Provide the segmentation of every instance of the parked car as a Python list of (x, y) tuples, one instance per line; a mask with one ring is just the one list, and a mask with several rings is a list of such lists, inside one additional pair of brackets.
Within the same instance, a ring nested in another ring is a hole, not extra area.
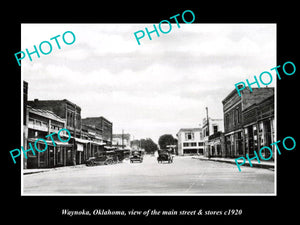
[(108, 165), (113, 164), (118, 162), (118, 158), (115, 152), (113, 151), (108, 151), (100, 155), (94, 157), (90, 157), (87, 161), (86, 159), (86, 164), (87, 166), (104, 165)]
[(130, 161), (131, 163), (135, 162), (139, 162), (142, 163), (143, 161), (143, 151), (139, 150), (134, 150), (136, 151), (132, 151), (130, 157)]
[(163, 152), (159, 152), (158, 155), (157, 159), (158, 163), (166, 162), (171, 163), (173, 162), (173, 157), (169, 152), (165, 151)]

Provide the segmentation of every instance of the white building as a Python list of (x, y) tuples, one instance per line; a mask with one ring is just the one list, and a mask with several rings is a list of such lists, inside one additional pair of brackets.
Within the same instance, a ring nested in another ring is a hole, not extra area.
[[(203, 136), (204, 148), (205, 156), (210, 156), (215, 155), (214, 152), (215, 149), (218, 149), (215, 151), (221, 151), (221, 147), (220, 146), (221, 144), (219, 138), (216, 139), (214, 138), (214, 136), (219, 137), (221, 136), (216, 134), (220, 134), (224, 132), (224, 124), (223, 119), (213, 119), (209, 117), (208, 120), (205, 117), (203, 120), (203, 124), (202, 128)], [(214, 142), (212, 139), (215, 139)], [(210, 136), (211, 140), (209, 138)]]
[(126, 148), (130, 148), (131, 137), (130, 134), (113, 134), (112, 143), (113, 146), (117, 147)]
[(204, 144), (203, 137), (202, 128), (181, 128), (177, 134), (178, 142), (178, 155), (188, 155), (199, 154), (203, 154), (204, 150)]

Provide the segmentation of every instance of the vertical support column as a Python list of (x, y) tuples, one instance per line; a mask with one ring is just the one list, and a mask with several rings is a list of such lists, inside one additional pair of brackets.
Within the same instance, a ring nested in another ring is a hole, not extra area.
[(57, 166), (56, 165), (56, 149), (57, 149), (54, 145), (53, 150), (53, 167)]

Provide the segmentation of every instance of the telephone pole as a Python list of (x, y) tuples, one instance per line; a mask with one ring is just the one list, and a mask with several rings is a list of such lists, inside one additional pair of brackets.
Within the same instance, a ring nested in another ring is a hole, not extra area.
[(123, 135), (124, 137), (124, 130), (122, 129), (122, 149), (124, 149), (124, 140), (123, 139), (124, 139)]

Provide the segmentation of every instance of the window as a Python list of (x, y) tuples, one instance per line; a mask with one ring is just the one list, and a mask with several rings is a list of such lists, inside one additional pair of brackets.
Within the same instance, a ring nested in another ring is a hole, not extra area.
[(214, 134), (218, 132), (218, 126), (217, 125), (213, 125), (213, 130)]
[(240, 115), (239, 108), (236, 108), (236, 119), (237, 123), (240, 123)]
[(196, 142), (192, 142), (191, 145), (192, 147), (197, 146), (197, 143)]
[(185, 139), (188, 140), (193, 140), (194, 138), (194, 133), (188, 132), (190, 133), (185, 133)]
[(229, 127), (229, 114), (226, 114), (225, 119), (225, 125), (228, 130)]
[(203, 146), (205, 144), (202, 142), (198, 142), (198, 146)]
[(183, 147), (188, 147), (189, 145), (189, 143), (183, 143)]

